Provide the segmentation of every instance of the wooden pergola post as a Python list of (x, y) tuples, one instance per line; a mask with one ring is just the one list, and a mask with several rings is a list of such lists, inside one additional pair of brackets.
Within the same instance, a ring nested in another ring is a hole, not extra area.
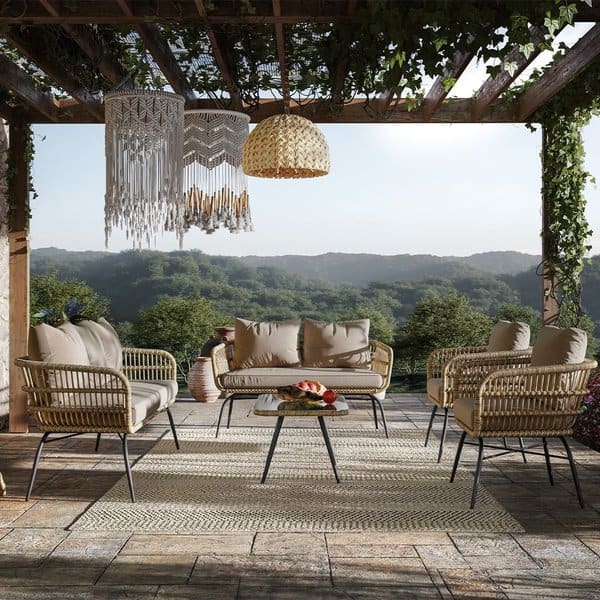
[[(559, 316), (558, 303), (557, 298), (553, 295), (554, 285), (554, 280), (546, 269), (545, 260), (550, 250), (548, 237), (546, 234), (549, 229), (549, 224), (548, 207), (549, 199), (546, 194), (547, 191), (542, 184), (542, 267), (543, 271), (542, 276), (542, 325), (556, 325)], [(542, 167), (542, 176), (544, 172), (544, 161), (546, 153), (546, 130), (542, 125), (542, 147), (541, 151)]]
[(9, 164), (13, 170), (9, 190), (10, 205), (8, 226), (9, 236), (9, 432), (28, 432), (27, 403), (27, 396), (21, 389), (23, 382), (21, 372), (14, 364), (14, 359), (27, 354), (29, 319), (29, 269), (30, 257), (28, 223), (29, 213), (29, 177), (27, 157), (27, 122), (16, 120), (9, 124)]

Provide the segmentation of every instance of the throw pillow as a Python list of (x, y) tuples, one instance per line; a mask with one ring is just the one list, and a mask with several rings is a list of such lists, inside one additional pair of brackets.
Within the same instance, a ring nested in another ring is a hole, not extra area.
[(86, 320), (80, 322), (78, 326), (84, 327), (94, 332), (101, 342), (104, 354), (104, 366), (122, 371), (122, 347), (118, 335), (111, 325), (104, 318), (100, 318), (97, 322)]
[(105, 353), (101, 338), (95, 330), (93, 326), (90, 326), (91, 321), (85, 320), (81, 320), (76, 326), (79, 334), (86, 348), (90, 366), (105, 367), (107, 366)]
[(567, 364), (576, 364), (581, 362), (585, 359), (587, 348), (587, 335), (585, 331), (575, 328), (560, 328), (552, 326), (546, 326), (541, 329), (532, 351), (531, 366), (543, 366)]
[(78, 331), (76, 326), (69, 322), (65, 322), (56, 328), (46, 324), (39, 324), (34, 327), (40, 357), (42, 361), (52, 363), (82, 365), (90, 365), (88, 355), (83, 341)]
[(300, 366), (300, 360), (298, 352), (298, 338), (301, 322), (296, 320), (273, 322), (256, 322), (237, 318), (235, 324), (235, 340), (234, 365), (235, 369), (258, 367), (295, 367)]
[(529, 347), (530, 339), (530, 328), (528, 324), (518, 321), (512, 322), (501, 320), (493, 328), (489, 340), (487, 348), (488, 352), (494, 352), (520, 350), (524, 350)]
[(367, 368), (371, 365), (371, 357), (369, 343), (369, 335), (370, 319), (334, 322), (323, 322), (310, 319), (304, 319), (303, 367), (334, 367)]

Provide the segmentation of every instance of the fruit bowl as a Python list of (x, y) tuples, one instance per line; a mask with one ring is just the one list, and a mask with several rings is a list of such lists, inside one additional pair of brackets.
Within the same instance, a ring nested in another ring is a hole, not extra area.
[(312, 381), (304, 380), (292, 385), (277, 388), (277, 393), (280, 398), (285, 401), (296, 401), (300, 400), (320, 402), (323, 397), (323, 393), (327, 392), (327, 388), (317, 381)]

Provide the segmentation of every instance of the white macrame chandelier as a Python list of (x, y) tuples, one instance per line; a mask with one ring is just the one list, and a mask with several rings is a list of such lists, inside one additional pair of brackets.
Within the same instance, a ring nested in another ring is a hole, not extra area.
[(164, 230), (175, 231), (181, 245), (185, 229), (183, 193), (183, 130), (184, 100), (182, 96), (168, 92), (135, 89), (117, 91), (105, 94), (105, 143), (106, 165), (105, 228), (107, 246), (113, 227), (123, 228), (135, 247), (156, 245), (156, 235)]
[(221, 226), (233, 233), (244, 231), (252, 231), (252, 224), (246, 176), (242, 170), (242, 148), (249, 132), (249, 116), (240, 112), (224, 110), (193, 110), (185, 112), (184, 125), (184, 148), (183, 153), (185, 218), (186, 228), (194, 225), (208, 233), (212, 233)]

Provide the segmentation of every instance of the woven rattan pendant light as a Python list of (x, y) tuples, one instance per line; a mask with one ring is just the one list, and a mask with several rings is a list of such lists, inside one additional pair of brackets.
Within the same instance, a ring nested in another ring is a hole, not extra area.
[(134, 89), (117, 91), (105, 94), (105, 143), (106, 165), (105, 228), (107, 246), (113, 227), (123, 228), (135, 247), (155, 245), (157, 234), (165, 229), (175, 231), (181, 244), (184, 231), (183, 174), (183, 118), (184, 98), (176, 94), (159, 91)]
[(183, 160), (186, 227), (196, 226), (208, 233), (212, 233), (221, 226), (233, 233), (252, 230), (252, 225), (246, 177), (242, 170), (242, 146), (248, 135), (250, 117), (240, 112), (214, 109), (186, 111), (184, 121), (184, 145)]
[(326, 175), (329, 171), (330, 165), (328, 144), (323, 134), (309, 119), (296, 115), (283, 114), (270, 117), (260, 122), (250, 134), (243, 148), (242, 160), (243, 170), (247, 175), (269, 178), (308, 178)]

